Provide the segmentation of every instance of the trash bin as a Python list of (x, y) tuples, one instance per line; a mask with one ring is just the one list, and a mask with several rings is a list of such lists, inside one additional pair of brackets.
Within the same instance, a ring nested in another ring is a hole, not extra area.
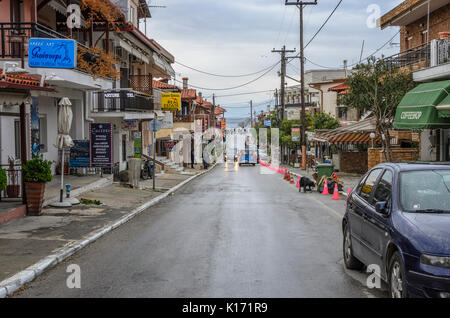
[(334, 169), (334, 165), (329, 163), (325, 163), (323, 164), (318, 164), (317, 167), (318, 180), (320, 181), (322, 178), (322, 176), (325, 176), (330, 177), (333, 173)]

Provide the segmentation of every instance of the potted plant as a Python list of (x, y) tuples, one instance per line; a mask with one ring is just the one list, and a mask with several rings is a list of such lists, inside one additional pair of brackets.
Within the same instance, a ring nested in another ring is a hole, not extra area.
[(0, 169), (0, 192), (4, 190), (5, 190), (5, 189), (7, 185), (7, 181), (6, 170), (5, 170), (1, 168)]
[(44, 200), (45, 186), (46, 182), (52, 181), (51, 165), (51, 161), (44, 160), (43, 158), (35, 158), (28, 161), (22, 166), (23, 174), (25, 191), (27, 208), (29, 215), (41, 215), (42, 205)]
[(8, 158), (9, 166), (7, 172), (10, 182), (11, 183), (6, 186), (6, 194), (8, 198), (18, 198), (20, 194), (20, 186), (18, 183), (18, 172), (15, 168), (15, 160), (11, 157)]

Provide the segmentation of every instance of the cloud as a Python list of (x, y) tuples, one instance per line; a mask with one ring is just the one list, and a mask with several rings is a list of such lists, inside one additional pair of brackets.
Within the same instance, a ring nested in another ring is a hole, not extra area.
[[(284, 0), (160, 0), (152, 5), (166, 5), (166, 9), (160, 8), (151, 9), (153, 18), (147, 21), (147, 35), (156, 40), (175, 56), (176, 60), (193, 67), (213, 73), (229, 75), (251, 73), (265, 68), (279, 61), (280, 55), (270, 52), (275, 46), (278, 50), (284, 44), (288, 48), (299, 48), (299, 22), (298, 9), (293, 6), (284, 6)], [(382, 15), (399, 4), (401, 0), (345, 0), (325, 27), (308, 47), (305, 54), (311, 61), (324, 66), (341, 67), (345, 58), (350, 64), (359, 60), (362, 42), (365, 42), (364, 56), (369, 55), (385, 43), (396, 33), (398, 29), (390, 28), (384, 30), (368, 28), (366, 22), (369, 16), (366, 8), (372, 3), (379, 4)], [(207, 88), (222, 88), (240, 85), (257, 77), (229, 78), (212, 77), (188, 69), (178, 64), (174, 64), (178, 79), (187, 75), (191, 84)], [(317, 6), (310, 6), (304, 9), (305, 43), (311, 38), (336, 5), (339, 0), (319, 0)], [(263, 78), (247, 86), (232, 91), (215, 91), (203, 90), (204, 95), (210, 95), (215, 92), (217, 96), (239, 93), (274, 89), (280, 87), (280, 80), (277, 75), (278, 67)], [(218, 97), (217, 102), (223, 105), (248, 102), (251, 98), (256, 103), (271, 99), (271, 92), (252, 95), (244, 95), (232, 97)], [(249, 110), (244, 108), (229, 109), (227, 117), (240, 117), (249, 115)], [(381, 53), (385, 55), (395, 54), (398, 50), (398, 46), (387, 46)], [(299, 62), (297, 58), (288, 68), (288, 73), (295, 75)], [(306, 69), (319, 68), (307, 62)], [(262, 105), (257, 110), (266, 109)], [(288, 81), (290, 85), (296, 82)]]

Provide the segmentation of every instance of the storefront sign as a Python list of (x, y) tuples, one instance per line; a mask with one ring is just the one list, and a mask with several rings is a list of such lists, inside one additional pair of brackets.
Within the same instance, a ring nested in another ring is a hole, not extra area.
[(164, 118), (162, 120), (162, 124), (161, 129), (172, 129), (173, 127), (173, 113), (171, 112), (165, 112), (164, 114)]
[(67, 39), (58, 39), (36, 38), (29, 38), (29, 56), (28, 63), (30, 67), (53, 68), (59, 68), (72, 69), (76, 67), (77, 63), (77, 45), (75, 40)]
[(292, 136), (292, 141), (294, 141), (295, 142), (300, 141), (300, 128), (292, 128), (291, 134)]
[(89, 140), (73, 140), (74, 144), (74, 146), (70, 149), (70, 153), (69, 166), (77, 168), (78, 167), (90, 167), (90, 144)]
[(141, 158), (142, 152), (142, 136), (140, 132), (137, 131), (133, 133), (134, 149), (134, 157), (137, 158)]
[(164, 110), (171, 110), (180, 111), (181, 109), (181, 94), (179, 93), (162, 93), (161, 96), (161, 109)]
[(134, 131), (138, 130), (138, 121), (136, 120), (123, 120), (122, 127), (123, 130)]
[(91, 123), (90, 128), (90, 150), (91, 154), (90, 163), (91, 167), (111, 167), (113, 163), (112, 152), (112, 123)]

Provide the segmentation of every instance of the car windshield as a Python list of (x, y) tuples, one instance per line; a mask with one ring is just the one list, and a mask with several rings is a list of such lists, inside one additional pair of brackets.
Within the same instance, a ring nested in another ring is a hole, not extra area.
[(416, 171), (402, 172), (400, 175), (400, 202), (403, 210), (409, 212), (450, 213), (450, 170), (427, 170), (425, 171)]

